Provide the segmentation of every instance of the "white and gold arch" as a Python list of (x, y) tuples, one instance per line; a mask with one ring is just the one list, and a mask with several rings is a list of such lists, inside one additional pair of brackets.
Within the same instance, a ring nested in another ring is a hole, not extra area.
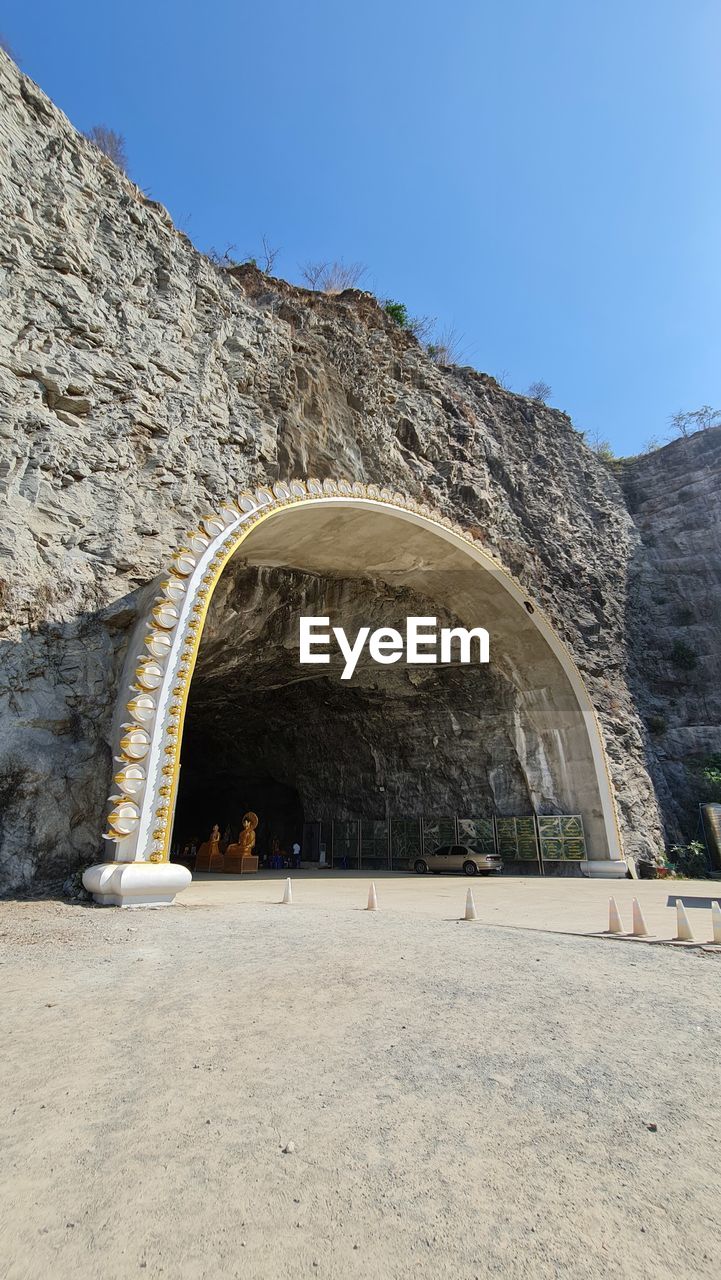
[[(190, 684), (213, 591), (228, 562), (259, 522), (282, 518), (285, 509), (310, 504), (383, 510), (434, 530), (440, 537), (462, 545), (470, 556), (495, 577), (516, 602), (529, 610), (528, 595), (463, 527), (404, 494), (382, 486), (346, 480), (297, 479), (244, 491), (238, 498), (203, 516), (170, 560), (129, 660), (130, 680), (125, 680), (114, 733), (115, 771), (105, 837), (110, 859), (87, 870), (82, 881), (97, 901), (111, 906), (167, 905), (192, 879), (187, 868), (168, 862), (178, 781), (183, 725)], [(565, 646), (534, 603), (531, 618), (564, 669), (578, 701), (587, 730), (607, 836), (603, 859), (588, 865), (617, 875), (621, 848), (614, 800), (598, 723), (581, 676)]]

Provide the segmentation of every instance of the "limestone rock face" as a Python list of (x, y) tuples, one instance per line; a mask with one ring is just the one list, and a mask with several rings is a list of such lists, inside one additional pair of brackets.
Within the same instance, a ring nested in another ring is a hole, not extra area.
[(697, 764), (709, 755), (721, 753), (721, 429), (717, 428), (683, 439), (625, 464), (622, 477), (624, 494), (641, 539), (629, 567), (629, 633), (630, 682), (650, 733), (649, 767), (672, 835), (679, 830), (689, 837), (696, 834), (697, 804), (704, 795)]
[[(0, 878), (11, 889), (97, 859), (111, 769), (108, 732), (129, 632), (166, 557), (200, 516), (249, 484), (294, 474), (339, 475), (394, 484), (468, 525), (544, 609), (578, 662), (600, 718), (628, 852), (651, 857), (662, 845), (664, 817), (674, 834), (689, 792), (676, 796), (684, 750), (718, 745), (718, 570), (704, 532), (714, 519), (718, 551), (718, 434), (677, 444), (629, 468), (621, 484), (587, 447), (565, 415), (503, 390), (492, 378), (469, 369), (441, 368), (364, 293), (322, 296), (265, 277), (251, 267), (222, 271), (197, 252), (161, 206), (149, 200), (84, 138), (0, 51), (0, 482), (3, 504), (0, 557), (3, 656), (0, 675)], [(688, 604), (700, 664), (685, 685), (646, 663), (650, 630), (671, 641), (676, 596)], [(670, 729), (661, 743), (643, 721), (654, 707), (665, 709)]]

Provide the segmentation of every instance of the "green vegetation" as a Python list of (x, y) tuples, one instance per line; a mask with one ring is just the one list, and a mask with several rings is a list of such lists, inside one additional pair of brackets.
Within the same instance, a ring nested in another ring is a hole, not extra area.
[(434, 331), (436, 322), (432, 316), (411, 316), (405, 304), (394, 299), (385, 299), (382, 304), (384, 309), (394, 322), (414, 336), (418, 342), (424, 344), (427, 354), (436, 364), (443, 365), (459, 364), (463, 353), (461, 336), (451, 327), (439, 333)]
[(721, 755), (715, 754), (707, 757), (701, 764), (701, 776), (707, 789), (708, 794), (707, 798), (711, 801), (721, 803)]
[(706, 878), (709, 871), (706, 853), (703, 844), (697, 841), (692, 841), (685, 845), (673, 845), (668, 854), (668, 861), (676, 874), (693, 879)]
[(411, 320), (407, 307), (404, 303), (390, 299), (386, 299), (383, 303), (384, 311), (402, 328), (410, 328)]
[[(433, 317), (423, 316), (412, 316), (404, 303), (391, 299), (385, 299), (382, 305), (387, 314), (402, 328), (409, 331), (420, 343), (427, 339), (435, 323)], [(431, 355), (432, 344), (428, 344), (426, 348)], [(441, 338), (438, 344), (439, 348), (444, 345)]]
[(663, 716), (653, 714), (648, 716), (647, 720), (647, 724), (649, 731), (653, 736), (660, 737), (666, 732), (667, 726), (666, 720)]
[(671, 648), (670, 659), (673, 664), (680, 669), (686, 671), (692, 671), (698, 666), (698, 656), (693, 648), (682, 640), (676, 640)]
[(600, 440), (598, 444), (592, 447), (601, 461), (608, 462), (612, 462), (616, 461), (616, 457), (609, 442), (605, 440)]

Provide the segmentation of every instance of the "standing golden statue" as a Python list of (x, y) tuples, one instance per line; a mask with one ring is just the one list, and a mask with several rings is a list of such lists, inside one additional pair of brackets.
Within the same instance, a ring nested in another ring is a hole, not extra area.
[(258, 858), (254, 854), (256, 838), (255, 833), (259, 820), (257, 814), (249, 810), (243, 817), (241, 830), (239, 834), (238, 842), (228, 845), (225, 856), (225, 870), (230, 873), (240, 873), (258, 871)]

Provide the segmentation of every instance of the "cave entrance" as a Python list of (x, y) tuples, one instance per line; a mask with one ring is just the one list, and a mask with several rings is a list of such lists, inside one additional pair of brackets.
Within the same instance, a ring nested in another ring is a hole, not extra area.
[[(460, 625), (460, 620), (436, 600), (408, 586), (371, 575), (334, 574), (250, 563), (240, 554), (226, 568), (207, 613), (187, 705), (182, 746), (179, 790), (171, 845), (172, 855), (204, 870), (223, 870), (224, 850), (237, 842), (245, 813), (258, 816), (254, 851), (262, 868), (298, 866), (297, 845), (303, 862), (352, 869), (407, 869), (414, 848), (421, 852), (420, 819), (430, 831), (433, 815), (449, 814), (451, 819), (533, 812), (532, 780), (508, 729), (518, 717), (518, 695), (506, 676), (486, 664), (378, 665), (365, 647), (350, 681), (341, 680), (345, 660), (336, 647), (327, 666), (300, 664), (299, 617), (331, 618), (353, 638), (361, 628), (392, 628), (402, 634), (409, 616), (435, 616), (438, 629)], [(217, 825), (221, 854), (210, 867), (205, 852), (196, 865), (193, 851), (205, 845)]]
[[(187, 709), (187, 740), (177, 822), (207, 823), (212, 799), (219, 812), (213, 821), (234, 823), (253, 792), (267, 796), (284, 834), (300, 822), (365, 818), (370, 822), (438, 811), (438, 787), (442, 787), (445, 812), (472, 817), (484, 813), (518, 814), (519, 787), (525, 802), (520, 813), (580, 815), (585, 828), (589, 868), (617, 875), (621, 857), (620, 835), (599, 726), (584, 682), (564, 644), (526, 592), (463, 530), (397, 493), (343, 481), (295, 481), (241, 495), (237, 502), (203, 518), (173, 559), (129, 654), (127, 685), (115, 720), (116, 754), (120, 762), (106, 836), (116, 844), (116, 861), (88, 870), (85, 884), (103, 902), (144, 893), (142, 901), (167, 901), (187, 881), (168, 863)], [(373, 609), (384, 609), (378, 624), (394, 626), (392, 610), (416, 609), (420, 600), (430, 612), (491, 633), (491, 666), (439, 669), (398, 666), (356, 673), (351, 694), (328, 667), (319, 681), (315, 668), (298, 667), (292, 640), (301, 608), (314, 615), (317, 605), (352, 635), (354, 616), (371, 625)]]

